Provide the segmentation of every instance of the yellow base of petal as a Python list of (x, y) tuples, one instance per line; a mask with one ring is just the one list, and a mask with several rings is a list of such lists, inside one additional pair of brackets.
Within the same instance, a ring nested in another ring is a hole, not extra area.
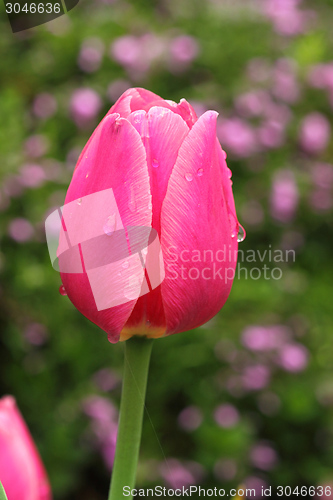
[(129, 339), (134, 336), (139, 336), (154, 339), (163, 337), (166, 331), (165, 326), (159, 327), (153, 327), (146, 325), (139, 325), (137, 326), (129, 327), (125, 327), (122, 331), (120, 335), (120, 342), (125, 341)]

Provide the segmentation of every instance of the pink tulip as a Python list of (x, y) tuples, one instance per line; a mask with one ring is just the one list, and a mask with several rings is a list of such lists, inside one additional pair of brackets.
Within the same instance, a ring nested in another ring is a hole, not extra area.
[[(91, 136), (79, 159), (68, 190), (63, 213), (66, 237), (74, 235), (77, 242), (101, 233), (99, 247), (94, 247), (91, 257), (101, 261), (101, 249), (114, 232), (131, 227), (148, 228), (156, 233), (156, 252), (160, 251), (151, 275), (148, 260), (156, 257), (149, 247), (144, 273), (133, 264), (132, 274), (128, 274), (129, 263), (125, 260), (116, 272), (106, 265), (98, 269), (91, 270), (88, 265), (83, 265), (83, 271), (61, 272), (62, 281), (69, 298), (79, 311), (107, 332), (110, 341), (126, 340), (135, 334), (150, 337), (159, 337), (185, 331), (202, 325), (214, 316), (222, 307), (227, 299), (232, 285), (237, 256), (238, 225), (230, 179), (231, 173), (225, 162), (225, 154), (216, 138), (216, 111), (206, 111), (198, 120), (192, 107), (183, 98), (179, 104), (163, 99), (149, 91), (140, 88), (127, 90), (110, 110)], [(130, 280), (138, 281), (140, 294), (131, 289), (126, 302), (107, 308), (109, 297), (128, 275)], [(93, 200), (93, 195), (105, 196), (106, 190), (112, 190), (115, 199), (116, 213), (106, 212), (107, 200), (96, 199), (100, 206), (98, 210), (87, 209), (88, 199)], [(71, 222), (78, 211), (83, 215), (77, 224)], [(80, 251), (82, 263), (86, 264), (83, 245)], [(92, 211), (95, 223), (89, 223), (87, 217), (92, 217)], [(131, 246), (131, 239), (127, 233), (127, 246)], [(150, 282), (147, 288), (147, 272)], [(100, 303), (96, 304), (96, 292)]]
[(8, 500), (51, 500), (52, 497), (49, 484), (45, 470), (35, 445), (27, 427), (16, 405), (14, 398), (9, 395), (0, 399), (0, 480), (6, 492)]

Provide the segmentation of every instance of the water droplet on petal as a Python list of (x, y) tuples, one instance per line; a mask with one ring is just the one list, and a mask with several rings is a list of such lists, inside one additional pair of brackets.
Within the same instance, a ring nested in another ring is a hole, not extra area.
[(237, 241), (240, 242), (244, 241), (244, 240), (246, 236), (246, 232), (242, 225), (240, 223), (239, 225), (237, 237)]
[(224, 159), (228, 158), (227, 157), (227, 154), (223, 149), (222, 151)]
[(197, 174), (199, 177), (203, 175), (204, 170), (201, 168), (200, 168), (197, 170)]
[(77, 200), (77, 204), (80, 205), (82, 204), (82, 198), (80, 198)]
[(130, 266), (129, 265), (128, 261), (124, 261), (122, 265), (123, 268), (126, 269)]
[(111, 236), (114, 232), (116, 229), (117, 223), (116, 219), (116, 215), (115, 213), (108, 217), (108, 218), (104, 226), (103, 225), (103, 230), (106, 235)]
[(231, 168), (230, 170), (227, 166), (227, 173), (230, 180), (232, 176), (232, 173)]
[(232, 212), (229, 212), (229, 219), (231, 231), (231, 237), (234, 238), (238, 235), (239, 224), (235, 216)]
[(155, 159), (153, 159), (152, 162), (152, 167), (157, 168), (159, 167), (159, 162)]
[(67, 292), (64, 286), (62, 284), (59, 288), (59, 292), (62, 296), (66, 296), (67, 294)]
[(138, 112), (132, 115), (134, 116), (133, 122), (136, 124), (141, 124), (143, 120), (143, 116), (142, 112), (138, 111), (140, 112)]
[(186, 173), (185, 175), (185, 179), (190, 182), (191, 181), (193, 180), (193, 175), (190, 173)]

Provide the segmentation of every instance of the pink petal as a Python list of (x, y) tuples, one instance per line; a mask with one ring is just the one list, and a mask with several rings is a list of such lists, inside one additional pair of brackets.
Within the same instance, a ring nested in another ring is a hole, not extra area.
[[(137, 111), (128, 116), (128, 120), (134, 125), (141, 134), (145, 143), (147, 152), (150, 183), (152, 195), (153, 215), (153, 228), (156, 229), (159, 235), (161, 234), (160, 220), (161, 208), (166, 192), (171, 172), (176, 161), (179, 149), (184, 139), (189, 132), (189, 128), (181, 117), (168, 109), (154, 106), (150, 109), (148, 113), (144, 111)], [(142, 321), (146, 322), (148, 328), (159, 328), (165, 332), (165, 319), (161, 295), (161, 287), (159, 287), (150, 292), (148, 296), (143, 296), (139, 298), (133, 311), (126, 325), (127, 329), (134, 327), (142, 326)]]
[[(181, 146), (177, 160), (171, 175), (162, 208), (161, 221), (162, 232), (161, 239), (166, 275), (161, 287), (168, 334), (181, 332), (198, 326), (212, 318), (223, 306), (231, 289), (237, 254), (237, 238), (231, 238), (233, 224), (234, 206), (228, 206), (230, 190), (230, 182), (224, 161), (223, 154), (216, 142), (216, 125), (217, 113), (208, 110), (196, 122)], [(227, 254), (223, 262), (223, 250)], [(193, 251), (197, 251), (195, 259)], [(200, 256), (200, 261), (194, 261)]]
[(166, 192), (171, 172), (176, 161), (179, 149), (182, 143), (189, 131), (188, 127), (181, 116), (163, 107), (159, 107), (153, 106), (147, 113), (143, 111), (138, 111), (129, 115), (128, 119), (137, 129), (143, 138), (146, 149), (152, 197), (153, 213), (153, 228), (161, 235), (160, 222), (160, 218), (161, 208)]
[(9, 395), (0, 399), (0, 478), (7, 493), (8, 499), (33, 500), (50, 500), (52, 496), (45, 469), (29, 431), (16, 405), (15, 399)]
[(163, 99), (157, 95), (143, 88), (131, 88), (126, 91), (111, 108), (108, 114), (114, 113), (118, 113), (123, 117), (127, 118), (131, 112), (142, 110), (148, 111), (153, 107), (163, 107), (168, 109), (181, 116), (190, 128), (191, 128), (197, 119), (196, 113), (190, 104), (185, 99), (181, 99), (180, 103), (178, 104), (168, 100)]
[(192, 127), (197, 120), (197, 116), (193, 108), (185, 99), (181, 99), (179, 104), (177, 106), (177, 111), (182, 117), (189, 127), (189, 128), (193, 128)]
[[(105, 117), (100, 126), (96, 129), (93, 139), (88, 144), (80, 158), (68, 191), (65, 203), (67, 204), (73, 201), (107, 189), (112, 189), (123, 226), (143, 226), (150, 227), (152, 218), (150, 186), (145, 150), (139, 134), (131, 124), (116, 113)], [(102, 310), (97, 310), (94, 298), (87, 274), (61, 273), (62, 280), (69, 298), (78, 309), (92, 321), (108, 332), (110, 341), (115, 342), (119, 339), (120, 332), (130, 315), (135, 304), (136, 300), (130, 300), (124, 304)]]
[(121, 96), (112, 107), (107, 114), (118, 113), (123, 117), (127, 117), (131, 112), (139, 110), (149, 110), (151, 103), (155, 103), (157, 101), (162, 102), (166, 102), (154, 93), (142, 88), (131, 88), (126, 91)]

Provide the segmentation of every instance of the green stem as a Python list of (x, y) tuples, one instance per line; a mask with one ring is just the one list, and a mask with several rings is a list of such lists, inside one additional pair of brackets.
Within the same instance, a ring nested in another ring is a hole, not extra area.
[[(141, 437), (144, 407), (149, 364), (153, 340), (139, 337), (134, 337), (125, 342), (125, 354), (123, 383), (120, 410), (117, 441), (115, 457), (108, 500), (120, 500), (124, 498), (123, 493), (123, 487), (126, 486), (132, 490), (135, 486), (136, 475)], [(127, 499), (132, 500), (132, 495), (126, 497)]]

